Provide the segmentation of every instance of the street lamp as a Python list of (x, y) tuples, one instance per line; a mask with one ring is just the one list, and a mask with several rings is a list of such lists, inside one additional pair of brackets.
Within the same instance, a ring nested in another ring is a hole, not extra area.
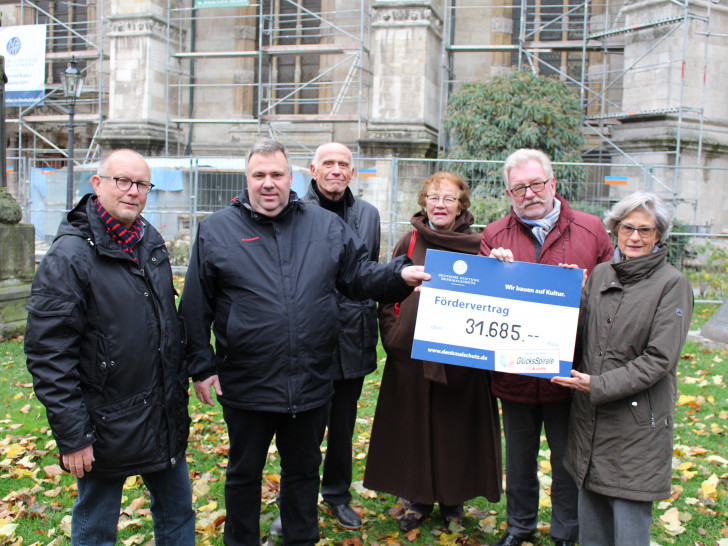
[(75, 105), (76, 99), (80, 97), (83, 86), (83, 75), (77, 68), (77, 63), (73, 55), (64, 73), (63, 84), (64, 96), (69, 102), (69, 118), (68, 141), (68, 172), (67, 183), (66, 208), (70, 211), (73, 205), (73, 169), (74, 147), (74, 125)]

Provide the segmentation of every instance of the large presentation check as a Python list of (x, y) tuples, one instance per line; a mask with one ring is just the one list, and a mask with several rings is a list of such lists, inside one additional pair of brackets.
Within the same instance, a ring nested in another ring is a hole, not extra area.
[(411, 356), (417, 359), (540, 377), (569, 376), (572, 366), (583, 274), (583, 270), (521, 262), (505, 263), (493, 258), (428, 249), (424, 269), (433, 277), (422, 284)]

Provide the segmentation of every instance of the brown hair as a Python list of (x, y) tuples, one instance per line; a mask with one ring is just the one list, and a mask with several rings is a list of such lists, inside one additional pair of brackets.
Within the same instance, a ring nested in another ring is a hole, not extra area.
[(418, 195), (418, 204), (424, 209), (426, 206), (426, 196), (433, 186), (437, 185), (440, 181), (445, 180), (454, 183), (458, 188), (460, 193), (458, 202), (460, 212), (468, 209), (470, 205), (470, 192), (468, 184), (463, 178), (456, 174), (448, 171), (440, 171), (435, 173), (422, 183), (423, 185)]

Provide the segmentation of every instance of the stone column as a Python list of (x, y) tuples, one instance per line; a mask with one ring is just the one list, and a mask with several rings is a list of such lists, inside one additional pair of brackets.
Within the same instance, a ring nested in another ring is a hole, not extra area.
[(373, 8), (371, 56), (373, 73), (369, 119), (367, 127), (368, 137), (359, 141), (369, 156), (380, 157), (384, 154), (431, 157), (436, 156), (436, 139), (439, 105), (440, 63), (442, 51), (442, 19), (430, 0), (410, 1), (387, 0), (374, 3)]
[(0, 191), (0, 341), (24, 334), (27, 317), (25, 306), (29, 298), (34, 270), (34, 225), (19, 223), (22, 215), (20, 207), (7, 190), (3, 188)]
[[(372, 84), (367, 136), (359, 141), (363, 157), (384, 158), (395, 156), (411, 158), (434, 158), (437, 154), (437, 126), (439, 117), (440, 64), (442, 56), (442, 2), (429, 0), (412, 1), (383, 0), (374, 2), (371, 29), (371, 52)], [(399, 180), (408, 180), (408, 186), (416, 185), (429, 176), (430, 164), (409, 161), (400, 168)], [(390, 169), (389, 161), (382, 161), (376, 171), (383, 174), (380, 184), (392, 184), (391, 176), (386, 176)], [(401, 211), (400, 215), (408, 219), (414, 211)], [(396, 190), (406, 193), (413, 188), (404, 188), (400, 185)], [(380, 209), (381, 217), (386, 218), (390, 211)]]
[[(167, 0), (139, 0), (132, 2), (125, 0), (111, 0), (111, 14), (107, 19), (105, 30), (110, 42), (109, 82), (109, 107), (108, 118), (103, 124), (99, 140), (105, 148), (131, 147), (145, 155), (157, 155), (164, 152), (166, 111), (176, 112), (178, 96), (167, 92), (165, 84), (169, 63), (177, 63), (168, 56), (167, 43), (167, 31), (172, 33), (171, 43), (178, 43), (180, 29), (167, 27)], [(170, 144), (176, 144), (180, 136), (176, 128), (168, 135)]]

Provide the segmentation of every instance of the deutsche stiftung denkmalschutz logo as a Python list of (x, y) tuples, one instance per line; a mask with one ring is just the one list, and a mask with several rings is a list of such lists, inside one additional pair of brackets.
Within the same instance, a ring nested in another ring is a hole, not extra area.
[(467, 263), (463, 260), (458, 260), (454, 262), (453, 267), (453, 271), (458, 275), (464, 275), (467, 271)]
[(13, 36), (8, 42), (6, 47), (7, 51), (10, 55), (16, 55), (20, 52), (21, 48), (21, 41), (17, 36)]

